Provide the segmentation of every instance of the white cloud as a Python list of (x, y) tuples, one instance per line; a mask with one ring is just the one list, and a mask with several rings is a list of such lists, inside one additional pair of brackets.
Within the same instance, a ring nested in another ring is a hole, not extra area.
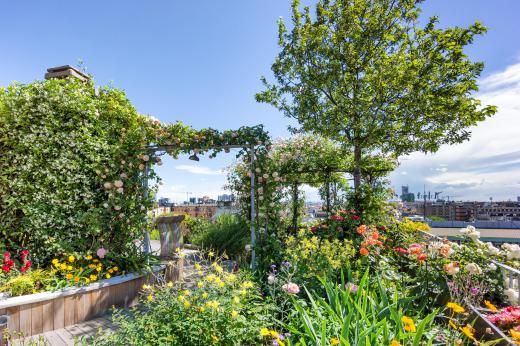
[(220, 170), (213, 170), (209, 168), (204, 166), (192, 165), (178, 165), (174, 167), (178, 170), (183, 170), (193, 174), (214, 175), (223, 175), (223, 172)]
[[(400, 159), (401, 165), (396, 172), (391, 175), (392, 182), (398, 187), (409, 184), (411, 189), (417, 191), (422, 190), (422, 186), (426, 183), (426, 190), (444, 191), (444, 194), (456, 195), (461, 199), (488, 199), (491, 195), (496, 200), (516, 199), (520, 194), (520, 185), (517, 178), (520, 174), (520, 61), (480, 80), (481, 91), (476, 96), (482, 100), (482, 105), (497, 105), (498, 113), (471, 129), (472, 135), (470, 140), (459, 145), (443, 146), (437, 153), (426, 155), (419, 153), (414, 153), (405, 158)], [(402, 176), (402, 172), (408, 172), (406, 176)]]

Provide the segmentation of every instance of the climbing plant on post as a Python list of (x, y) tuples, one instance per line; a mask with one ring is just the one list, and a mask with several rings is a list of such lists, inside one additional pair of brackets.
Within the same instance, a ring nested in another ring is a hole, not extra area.
[[(486, 30), (478, 21), (468, 27), (441, 28), (437, 26), (437, 17), (430, 17), (424, 27), (417, 26), (421, 0), (359, 0), (318, 0), (314, 16), (308, 6), (301, 11), (299, 0), (292, 0), (292, 24), (289, 28), (282, 18), (278, 23), (280, 52), (272, 67), (276, 82), (270, 83), (263, 76), (264, 90), (256, 95), (257, 101), (272, 104), (287, 116), (297, 120), (300, 126), (297, 130), (320, 134), (340, 142), (352, 150), (354, 167), (353, 174), (354, 186), (358, 196), (362, 190), (362, 185), (373, 172), (363, 172), (364, 161), (374, 153), (387, 153), (395, 157), (416, 151), (435, 152), (441, 145), (459, 143), (470, 138), (469, 128), (496, 112), (495, 106), (483, 106), (474, 95), (478, 88), (476, 80), (483, 69), (483, 63), (471, 61), (464, 52), (465, 47)], [(361, 197), (357, 196), (356, 204), (361, 207)]]

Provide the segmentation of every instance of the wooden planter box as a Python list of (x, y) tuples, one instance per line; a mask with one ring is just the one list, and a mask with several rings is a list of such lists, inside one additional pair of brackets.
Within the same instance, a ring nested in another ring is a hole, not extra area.
[[(30, 336), (80, 323), (106, 313), (111, 307), (129, 307), (135, 305), (138, 301), (139, 292), (144, 284), (152, 284), (157, 282), (156, 275), (146, 275), (131, 273), (126, 275), (118, 276), (108, 279), (99, 281), (83, 287), (72, 287), (53, 292), (46, 292), (9, 298), (0, 302), (0, 316), (7, 315), (8, 319), (7, 329), (13, 332), (19, 332), (26, 336)], [(154, 267), (154, 274), (162, 274), (166, 280), (177, 280), (180, 274), (181, 262), (179, 266), (173, 268), (164, 264)], [(0, 330), (0, 345), (2, 345), (2, 330)]]

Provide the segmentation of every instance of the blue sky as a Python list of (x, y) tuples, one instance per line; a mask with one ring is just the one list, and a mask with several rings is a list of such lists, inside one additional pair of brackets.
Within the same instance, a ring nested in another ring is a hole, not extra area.
[[(276, 0), (178, 1), (91, 1), (74, 6), (61, 1), (5, 1), (0, 4), (0, 85), (7, 85), (14, 81), (27, 82), (42, 78), (47, 67), (77, 63), (81, 58), (100, 86), (109, 83), (124, 90), (139, 112), (155, 116), (165, 122), (180, 120), (196, 128), (211, 126), (220, 129), (263, 123), (274, 137), (287, 136), (286, 126), (291, 122), (272, 107), (254, 102), (254, 93), (261, 88), (260, 75), (270, 75), (270, 66), (277, 52), (276, 39), (278, 17), (289, 18), (289, 1)], [(483, 99), (499, 106), (499, 120), (479, 127), (470, 143), (441, 151), (435, 155), (413, 155), (402, 160), (402, 165), (391, 177), (396, 187), (408, 183), (415, 192), (425, 183), (434, 190), (460, 196), (459, 199), (487, 198), (491, 194), (497, 199), (516, 198), (520, 193), (520, 141), (514, 133), (511, 121), (520, 128), (519, 114), (520, 84), (520, 45), (518, 23), (520, 8), (520, 0), (429, 0), (423, 6), (425, 16), (439, 14), (442, 25), (467, 25), (477, 18), (490, 28), (488, 34), (478, 39), (469, 51), (471, 57), (485, 62)], [(216, 196), (225, 182), (225, 175), (219, 170), (232, 163), (234, 156), (230, 154), (212, 160), (202, 159), (198, 164), (184, 159), (166, 161), (159, 171), (164, 180), (160, 194), (182, 201), (187, 194)]]

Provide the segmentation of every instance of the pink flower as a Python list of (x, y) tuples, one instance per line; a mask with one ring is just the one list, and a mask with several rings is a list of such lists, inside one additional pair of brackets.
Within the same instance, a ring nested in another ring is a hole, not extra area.
[(336, 221), (344, 221), (344, 217), (343, 217), (339, 215), (334, 215), (330, 217), (331, 220)]
[(96, 253), (98, 257), (102, 259), (104, 258), (106, 253), (107, 253), (107, 250), (103, 248), (99, 248), (101, 249), (98, 249)]
[(297, 284), (290, 282), (288, 283), (283, 285), (282, 288), (285, 291), (290, 294), (298, 294), (300, 291), (299, 287)]
[(361, 218), (357, 215), (352, 215), (351, 218), (356, 221), (360, 219)]
[(405, 249), (401, 247), (397, 247), (393, 249), (395, 250), (394, 251), (399, 254), (404, 255), (408, 253), (409, 252)]

